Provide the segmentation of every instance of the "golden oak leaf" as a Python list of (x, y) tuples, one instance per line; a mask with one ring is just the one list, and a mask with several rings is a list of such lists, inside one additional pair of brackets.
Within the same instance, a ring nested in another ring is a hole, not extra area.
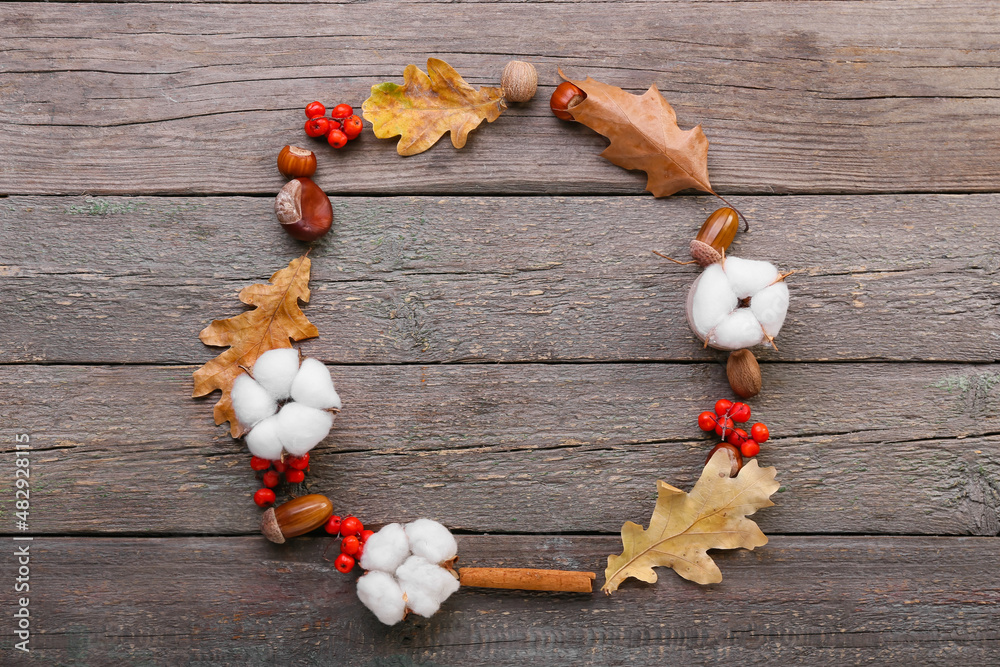
[(612, 142), (600, 155), (614, 164), (630, 170), (643, 170), (648, 174), (646, 189), (657, 197), (668, 196), (686, 188), (693, 188), (715, 194), (709, 182), (707, 166), (708, 141), (700, 126), (683, 132), (677, 124), (674, 110), (653, 84), (642, 96), (634, 95), (614, 86), (602, 83), (589, 77), (584, 81), (568, 80), (586, 93), (586, 99), (567, 110), (575, 120), (608, 138)]
[(506, 107), (501, 89), (494, 87), (484, 87), (477, 90), (465, 82), (455, 69), (442, 60), (428, 58), (426, 75), (413, 63), (404, 69), (404, 86), (389, 82), (373, 86), (370, 97), (363, 103), (363, 117), (371, 122), (376, 136), (383, 139), (401, 136), (396, 148), (399, 155), (406, 156), (418, 154), (433, 146), (445, 132), (450, 132), (453, 146), (460, 149), (465, 145), (468, 133), (480, 125), (483, 120), (491, 122), (497, 119)]
[(194, 397), (204, 396), (216, 390), (222, 390), (222, 396), (214, 408), (215, 424), (230, 421), (231, 434), (235, 437), (242, 435), (243, 429), (235, 417), (231, 402), (230, 391), (234, 381), (246, 369), (250, 369), (260, 355), (271, 349), (291, 347), (291, 340), (298, 341), (318, 336), (318, 329), (303, 315), (298, 302), (308, 303), (310, 295), (308, 286), (311, 262), (305, 255), (290, 262), (289, 266), (274, 273), (270, 279), (270, 284), (253, 284), (241, 290), (239, 296), (241, 301), (256, 308), (234, 317), (214, 321), (201, 332), (199, 337), (205, 345), (230, 347), (194, 373)]
[(780, 487), (775, 480), (776, 468), (760, 468), (755, 459), (743, 467), (735, 478), (729, 477), (731, 463), (724, 451), (716, 453), (706, 465), (700, 478), (690, 493), (686, 493), (662, 481), (658, 481), (658, 499), (648, 528), (644, 530), (637, 523), (625, 522), (621, 532), (624, 550), (622, 554), (609, 556), (603, 589), (609, 596), (626, 578), (633, 577), (651, 584), (658, 579), (653, 567), (664, 566), (673, 568), (680, 576), (700, 584), (722, 582), (722, 573), (707, 553), (708, 549), (752, 548), (767, 544), (767, 538), (755, 523), (746, 517), (761, 508), (774, 505), (768, 498)]

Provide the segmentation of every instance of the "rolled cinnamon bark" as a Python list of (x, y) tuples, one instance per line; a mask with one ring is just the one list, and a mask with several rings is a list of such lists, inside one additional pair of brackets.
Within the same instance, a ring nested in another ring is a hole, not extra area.
[(482, 587), (486, 588), (562, 592), (575, 592), (588, 593), (592, 592), (592, 583), (597, 575), (592, 572), (550, 570), (522, 568), (472, 568), (464, 567), (459, 569), (459, 579), (462, 586)]

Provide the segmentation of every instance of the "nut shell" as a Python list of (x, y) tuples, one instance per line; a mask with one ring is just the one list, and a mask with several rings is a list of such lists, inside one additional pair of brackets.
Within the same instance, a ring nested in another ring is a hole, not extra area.
[(333, 513), (333, 506), (329, 498), (320, 494), (311, 494), (295, 498), (277, 507), (267, 510), (262, 517), (261, 526), (261, 532), (271, 541), (279, 544), (283, 543), (288, 539), (311, 531), (323, 525)]
[(729, 456), (731, 465), (730, 472), (730, 477), (736, 477), (743, 466), (743, 457), (738, 447), (726, 442), (721, 442), (711, 450), (706, 458), (706, 466), (715, 453), (721, 449), (725, 450)]
[(518, 61), (510, 61), (505, 67), (501, 76), (501, 86), (504, 96), (508, 101), (517, 102), (527, 102), (533, 98), (537, 89), (537, 72), (534, 66), (529, 63)]
[(749, 398), (758, 394), (762, 387), (762, 379), (759, 365), (752, 352), (747, 349), (741, 349), (732, 352), (729, 356), (727, 364), (727, 376), (731, 387), (736, 394), (743, 398)]
[(330, 200), (320, 188), (309, 177), (301, 177), (289, 181), (279, 192), (275, 201), (275, 211), (277, 219), (291, 236), (301, 241), (313, 241), (326, 234), (331, 229), (333, 216)]
[(317, 166), (316, 156), (312, 151), (296, 146), (286, 145), (280, 151), (277, 158), (277, 166), (280, 173), (287, 178), (308, 177), (315, 173)]

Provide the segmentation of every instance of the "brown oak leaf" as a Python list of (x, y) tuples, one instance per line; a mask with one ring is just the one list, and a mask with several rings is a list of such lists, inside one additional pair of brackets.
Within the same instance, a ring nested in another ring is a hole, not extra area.
[(612, 142), (600, 155), (614, 164), (630, 170), (644, 170), (647, 174), (646, 189), (657, 197), (668, 196), (686, 188), (693, 188), (715, 194), (709, 182), (707, 166), (708, 141), (700, 125), (688, 131), (682, 131), (677, 124), (674, 110), (653, 84), (642, 96), (634, 95), (614, 86), (599, 82), (589, 77), (584, 81), (577, 81), (566, 78), (560, 70), (560, 75), (584, 91), (586, 99), (567, 110), (575, 120), (608, 138)]
[(468, 133), (480, 125), (484, 119), (490, 123), (497, 119), (506, 107), (501, 89), (494, 87), (483, 87), (477, 90), (464, 81), (455, 69), (442, 60), (430, 57), (427, 62), (427, 75), (412, 63), (404, 69), (404, 86), (389, 82), (373, 86), (370, 97), (363, 103), (363, 117), (371, 122), (376, 136), (383, 139), (401, 135), (396, 149), (399, 155), (408, 156), (423, 152), (435, 144), (445, 132), (450, 132), (453, 146), (459, 149), (465, 146)]
[(658, 498), (648, 529), (629, 521), (624, 524), (621, 533), (624, 548), (622, 554), (609, 556), (603, 589), (609, 596), (626, 578), (633, 577), (651, 584), (658, 579), (653, 567), (664, 566), (673, 568), (680, 576), (700, 584), (716, 583), (722, 581), (721, 571), (707, 553), (708, 549), (752, 548), (765, 545), (768, 540), (756, 523), (746, 517), (761, 508), (774, 505), (768, 498), (779, 488), (774, 467), (760, 468), (755, 459), (743, 467), (735, 478), (729, 478), (731, 464), (724, 451), (719, 451), (707, 463), (700, 478), (690, 493), (686, 493), (662, 481), (658, 481)]
[(270, 284), (254, 284), (242, 289), (238, 295), (241, 301), (256, 308), (234, 317), (214, 321), (201, 332), (199, 337), (204, 344), (214, 346), (230, 346), (227, 350), (195, 371), (193, 397), (204, 396), (216, 390), (222, 390), (222, 396), (214, 408), (215, 423), (220, 424), (229, 420), (232, 437), (239, 437), (243, 430), (236, 418), (231, 403), (230, 391), (236, 377), (252, 367), (259, 356), (270, 349), (291, 347), (291, 340), (298, 341), (318, 336), (318, 330), (305, 316), (299, 306), (299, 302), (308, 303), (310, 295), (308, 286), (311, 263), (308, 257), (302, 256), (290, 262), (289, 266), (274, 273), (270, 279)]

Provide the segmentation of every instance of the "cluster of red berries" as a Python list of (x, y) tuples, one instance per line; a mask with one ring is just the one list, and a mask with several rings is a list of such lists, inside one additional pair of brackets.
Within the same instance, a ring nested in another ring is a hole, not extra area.
[(360, 520), (353, 516), (341, 517), (333, 514), (327, 521), (324, 527), (325, 531), (334, 536), (340, 535), (342, 539), (340, 547), (341, 552), (335, 560), (334, 565), (337, 570), (343, 573), (349, 573), (361, 558), (365, 544), (374, 531), (366, 530)]
[(345, 104), (339, 104), (331, 109), (331, 118), (326, 118), (326, 107), (318, 101), (314, 101), (305, 107), (305, 112), (308, 119), (305, 125), (305, 131), (308, 136), (314, 138), (325, 137), (330, 146), (337, 149), (343, 148), (349, 141), (358, 137), (362, 131), (363, 123), (360, 117), (354, 114), (352, 106)]
[(277, 460), (273, 461), (255, 456), (251, 457), (251, 466), (254, 471), (261, 473), (260, 477), (263, 487), (254, 493), (254, 503), (263, 508), (272, 505), (276, 499), (276, 494), (272, 489), (278, 486), (283, 475), (285, 483), (293, 484), (302, 483), (305, 478), (305, 474), (309, 467), (309, 452), (299, 457), (289, 457), (283, 460)]
[(769, 439), (769, 429), (762, 423), (756, 423), (751, 427), (749, 435), (745, 430), (735, 427), (735, 424), (749, 421), (751, 414), (750, 407), (745, 403), (719, 399), (714, 406), (714, 412), (708, 411), (702, 412), (698, 417), (698, 426), (705, 431), (713, 431), (726, 442), (739, 448), (741, 453), (745, 457), (754, 457), (760, 452), (760, 444)]

